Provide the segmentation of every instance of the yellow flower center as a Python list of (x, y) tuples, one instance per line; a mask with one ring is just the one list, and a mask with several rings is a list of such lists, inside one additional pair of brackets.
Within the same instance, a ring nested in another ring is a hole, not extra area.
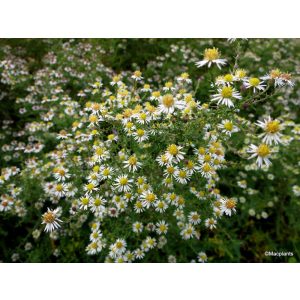
[(208, 48), (210, 49), (205, 49), (204, 54), (204, 59), (207, 60), (211, 61), (214, 60), (218, 59), (220, 56), (219, 52), (217, 48)]
[(186, 178), (187, 176), (187, 174), (185, 170), (180, 170), (178, 175), (179, 175), (180, 178)]
[(43, 221), (47, 223), (53, 223), (55, 220), (55, 216), (53, 212), (46, 212), (43, 216)]
[(96, 206), (100, 206), (102, 203), (101, 199), (100, 198), (96, 198), (94, 201), (94, 205)]
[(270, 148), (265, 144), (261, 144), (257, 149), (257, 155), (261, 157), (265, 157), (269, 155), (270, 153)]
[(138, 129), (137, 131), (137, 135), (140, 137), (144, 136), (144, 132), (145, 133), (143, 129)]
[(280, 129), (279, 125), (280, 125), (279, 121), (275, 120), (273, 121), (271, 121), (266, 124), (266, 126), (265, 131), (269, 133), (275, 133), (279, 131)]
[(63, 190), (63, 186), (60, 184), (59, 183), (56, 187), (56, 191), (58, 191), (59, 192)]
[(152, 94), (152, 96), (157, 98), (158, 97), (160, 96), (160, 92), (158, 91), (154, 91)]
[(165, 87), (169, 88), (173, 86), (173, 83), (171, 82), (167, 82), (166, 84), (165, 82)]
[(59, 175), (64, 176), (65, 174), (65, 170), (61, 169), (59, 170), (58, 171)]
[(271, 78), (274, 78), (272, 79), (279, 77), (281, 75), (281, 71), (278, 69), (273, 69), (275, 70), (271, 70), (270, 74)]
[(171, 94), (167, 94), (163, 96), (162, 102), (165, 107), (169, 108), (173, 106), (174, 104), (174, 98)]
[(135, 77), (141, 77), (142, 73), (139, 71), (135, 71), (134, 74)]
[(190, 169), (192, 169), (194, 166), (194, 162), (190, 160), (189, 160), (187, 164), (187, 168)]
[(224, 98), (230, 98), (232, 97), (233, 91), (232, 87), (223, 87), (221, 92), (221, 96)]
[(139, 117), (140, 117), (141, 120), (146, 120), (147, 116), (147, 114), (145, 113), (141, 113)]
[(89, 204), (89, 198), (85, 197), (81, 199), (81, 202), (84, 206)]
[(137, 164), (137, 158), (135, 156), (131, 156), (128, 160), (129, 165), (133, 165), (132, 166)]
[(232, 131), (233, 129), (233, 124), (230, 122), (225, 122), (224, 124), (224, 128), (228, 131)]
[(98, 103), (93, 103), (92, 105), (92, 109), (95, 110), (99, 110), (100, 108), (100, 104)]
[(120, 76), (118, 75), (113, 77), (113, 82), (118, 82), (120, 80)]
[(128, 183), (128, 179), (126, 177), (122, 177), (121, 179), (120, 177), (119, 183), (122, 185), (126, 185)]
[(207, 154), (204, 156), (204, 160), (205, 162), (209, 162), (211, 159), (211, 155)]
[(168, 166), (170, 167), (167, 167), (167, 170), (168, 174), (173, 174), (175, 170), (176, 169), (172, 166)]
[(198, 152), (200, 155), (204, 155), (205, 153), (205, 148), (204, 147), (200, 147), (198, 150)]
[(104, 176), (108, 176), (110, 174), (110, 170), (107, 168), (103, 170), (102, 173)]
[(103, 155), (104, 151), (104, 149), (102, 148), (97, 148), (95, 152), (96, 152), (96, 154), (100, 156)]
[(240, 69), (236, 71), (235, 74), (238, 78), (244, 78), (246, 75), (246, 71), (242, 69)]
[(249, 81), (250, 85), (254, 87), (258, 86), (260, 84), (260, 80), (257, 78), (250, 78)]
[(224, 80), (227, 82), (232, 82), (233, 80), (233, 75), (229, 74), (227, 74), (224, 76)]
[(182, 73), (180, 77), (183, 79), (188, 79), (189, 78), (189, 74), (187, 73)]
[(87, 184), (86, 188), (88, 188), (86, 189), (90, 191), (93, 190), (94, 186), (95, 187), (93, 183), (89, 183), (90, 184)]
[(228, 209), (233, 209), (236, 205), (236, 201), (232, 199), (228, 199), (226, 202), (226, 204), (225, 204)]
[(140, 185), (144, 183), (144, 179), (141, 177), (140, 176), (137, 180), (138, 184)]
[(211, 168), (209, 164), (205, 163), (202, 168), (202, 170), (206, 173), (210, 172), (211, 170)]
[(176, 145), (174, 144), (173, 144), (168, 147), (168, 151), (170, 154), (174, 156), (178, 154), (179, 151)]
[(141, 207), (142, 209), (142, 203), (139, 201), (136, 202), (136, 207), (140, 209)]
[(121, 249), (123, 247), (123, 243), (121, 242), (117, 242), (116, 244), (116, 248)]
[(153, 193), (149, 193), (146, 197), (146, 199), (147, 201), (152, 203), (153, 202), (155, 201), (155, 195)]

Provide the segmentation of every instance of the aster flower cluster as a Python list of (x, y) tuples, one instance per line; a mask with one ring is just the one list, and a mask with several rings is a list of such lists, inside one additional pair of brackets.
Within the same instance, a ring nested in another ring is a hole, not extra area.
[[(0, 214), (14, 213), (20, 218), (28, 216), (32, 206), (39, 218), (31, 237), (36, 241), (42, 234), (50, 236), (55, 253), (59, 256), (59, 240), (64, 238), (75, 239), (83, 227), (89, 231), (84, 237), (80, 236), (80, 242), (85, 241), (84, 247), (86, 255), (107, 262), (135, 262), (142, 261), (156, 252), (162, 252), (175, 241), (193, 249), (193, 261), (204, 262), (210, 260), (202, 243), (203, 237), (212, 237), (244, 209), (245, 197), (258, 192), (250, 186), (247, 173), (265, 171), (271, 167), (271, 160), (279, 160), (278, 155), (299, 139), (300, 125), (290, 120), (291, 112), (280, 114), (267, 102), (265, 112), (252, 115), (242, 110), (256, 107), (278, 92), (292, 89), (295, 85), (291, 76), (276, 69), (262, 77), (238, 66), (228, 70), (227, 65), (231, 64), (230, 57), (222, 58), (221, 51), (215, 47), (205, 47), (203, 60), (197, 62), (196, 51), (190, 51), (181, 45), (171, 45), (171, 53), (179, 52), (197, 66), (197, 71), (210, 72), (210, 79), (205, 77), (208, 92), (204, 98), (196, 85), (204, 78), (194, 78), (185, 67), (173, 76), (160, 77), (160, 65), (168, 59), (168, 55), (149, 61), (147, 66), (159, 70), (154, 76), (149, 76), (137, 67), (135, 71), (115, 72), (101, 63), (95, 53), (105, 54), (105, 50), (85, 43), (81, 43), (75, 48), (70, 40), (63, 45), (64, 60), (50, 52), (44, 58), (47, 67), (34, 74), (27, 96), (16, 100), (22, 116), (35, 116), (35, 120), (29, 120), (21, 131), (12, 133), (10, 121), (3, 123), (2, 149), (7, 166), (1, 169), (0, 184)], [(2, 83), (9, 84), (13, 75), (17, 78), (14, 84), (23, 84), (28, 75), (25, 62), (16, 60), (17, 68), (11, 66), (11, 60), (1, 61)], [(38, 193), (38, 197), (29, 205), (26, 195), (32, 196), (29, 186)], [(82, 84), (72, 96), (67, 92), (70, 82), (76, 86)], [(229, 169), (234, 173), (232, 182), (228, 183), (226, 176)], [(299, 186), (295, 183), (292, 190), (295, 195), (299, 195)], [(167, 260), (176, 263), (176, 250)], [(15, 137), (11, 143), (5, 143), (8, 135)], [(268, 218), (267, 212), (261, 211), (260, 218)], [(243, 191), (239, 196), (232, 186)], [(256, 216), (255, 212), (249, 209), (249, 216)], [(12, 167), (14, 160), (23, 162)], [(222, 189), (225, 184), (231, 188)]]

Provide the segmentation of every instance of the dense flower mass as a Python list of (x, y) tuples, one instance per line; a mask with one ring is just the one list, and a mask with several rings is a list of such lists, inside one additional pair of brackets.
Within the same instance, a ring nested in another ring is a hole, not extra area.
[[(3, 48), (0, 64), (0, 80), (4, 88), (0, 95), (0, 102), (11, 101), (18, 110), (17, 124), (11, 119), (3, 119), (0, 139), (1, 145), (0, 216), (15, 216), (26, 221), (32, 243), (50, 238), (51, 244), (45, 246), (57, 259), (81, 252), (86, 261), (117, 262), (160, 261), (200, 262), (213, 261), (227, 256), (225, 240), (236, 241), (231, 236), (237, 228), (253, 227), (254, 220), (273, 218), (279, 201), (299, 198), (299, 137), (300, 133), (297, 86), (296, 78), (291, 75), (295, 70), (281, 71), (276, 67), (276, 57), (257, 68), (246, 59), (254, 59), (259, 63), (258, 54), (246, 49), (250, 42), (254, 49), (262, 51), (260, 41), (232, 40), (219, 42), (218, 48), (208, 46), (214, 41), (202, 40), (193, 45), (171, 44), (169, 53), (156, 57), (142, 66), (133, 65), (134, 70), (117, 72), (105, 64), (115, 50), (82, 41), (64, 41), (59, 52), (51, 51), (44, 54), (42, 67), (38, 70), (9, 47)], [(280, 196), (276, 195), (275, 180), (280, 186)], [(127, 43), (120, 41), (120, 50)], [(283, 189), (289, 189), (288, 194), (283, 193)]]

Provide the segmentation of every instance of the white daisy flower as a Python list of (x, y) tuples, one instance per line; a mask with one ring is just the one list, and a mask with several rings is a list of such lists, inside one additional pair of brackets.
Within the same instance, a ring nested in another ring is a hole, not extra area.
[(165, 166), (169, 165), (170, 162), (166, 154), (163, 154), (159, 156), (156, 158), (156, 160), (159, 164), (161, 166)]
[(224, 198), (220, 200), (221, 202), (221, 207), (220, 205), (221, 212), (225, 214), (226, 215), (231, 216), (233, 212), (234, 214), (236, 211), (236, 200), (232, 199), (233, 198), (229, 199)]
[(187, 184), (187, 183), (190, 179), (191, 175), (190, 171), (184, 168), (185, 169), (176, 169), (175, 173), (174, 174), (175, 179), (182, 184)]
[(98, 240), (91, 243), (86, 247), (87, 254), (90, 255), (94, 255), (101, 252), (104, 247), (105, 247), (105, 243), (100, 239), (98, 239)]
[(154, 206), (155, 202), (157, 198), (157, 197), (153, 192), (148, 190), (148, 191), (143, 192), (141, 196), (142, 203), (145, 208), (150, 208), (150, 206)]
[(189, 78), (189, 74), (185, 72), (181, 74), (180, 77), (177, 78), (177, 81), (181, 83), (181, 82), (183, 83), (187, 83), (189, 84), (193, 81)]
[(114, 171), (112, 167), (108, 166), (101, 166), (100, 170), (99, 175), (100, 180), (104, 180), (109, 179), (111, 178)]
[(222, 133), (226, 134), (227, 135), (231, 136), (231, 134), (239, 131), (238, 127), (235, 126), (231, 121), (226, 119), (221, 122), (221, 124), (218, 124), (218, 128), (221, 129)]
[(84, 191), (85, 189), (86, 193), (90, 194), (91, 193), (98, 190), (98, 189), (94, 183), (89, 183), (84, 186)]
[(212, 218), (207, 218), (205, 221), (205, 226), (211, 230), (215, 229), (216, 227), (217, 222), (216, 219)]
[(136, 213), (140, 213), (144, 211), (144, 209), (143, 202), (139, 200), (137, 200), (134, 205), (134, 210)]
[(58, 223), (63, 222), (58, 218), (58, 214), (59, 210), (57, 207), (55, 210), (52, 210), (48, 208), (47, 212), (44, 213), (42, 217), (42, 224), (46, 224), (44, 231), (49, 232), (51, 232), (56, 229), (60, 227), (60, 224)]
[(184, 159), (184, 155), (185, 153), (180, 150), (184, 147), (181, 146), (178, 146), (174, 144), (170, 144), (172, 145), (169, 145), (165, 154), (167, 158), (170, 163), (174, 162), (177, 163)]
[(269, 158), (271, 155), (271, 150), (268, 145), (264, 144), (260, 144), (259, 146), (252, 144), (251, 143), (250, 148), (247, 152), (253, 154), (248, 158), (251, 159), (257, 156), (256, 162), (258, 166), (259, 167), (261, 168), (264, 164), (267, 166), (271, 165)]
[(133, 134), (135, 140), (140, 143), (145, 141), (148, 140), (149, 136), (147, 132), (143, 129), (137, 129)]
[(226, 64), (226, 59), (222, 59), (220, 58), (220, 54), (217, 48), (210, 48), (204, 50), (204, 59), (195, 63), (197, 67), (202, 67), (206, 65), (207, 63), (208, 67), (211, 67), (212, 64), (216, 64), (219, 69), (221, 69), (221, 65), (222, 66)]
[(188, 239), (192, 238), (195, 234), (195, 229), (193, 225), (191, 224), (186, 224), (183, 229), (182, 229), (180, 233), (183, 239), (187, 240)]
[(153, 91), (151, 95), (150, 100), (160, 100), (161, 96), (161, 95), (160, 91)]
[(231, 100), (238, 99), (238, 100), (242, 99), (242, 98), (239, 92), (236, 91), (233, 87), (229, 86), (225, 86), (222, 88), (218, 89), (218, 93), (213, 95), (211, 101), (217, 101), (218, 106), (220, 103), (229, 107), (234, 107), (233, 101)]
[(142, 74), (142, 72), (138, 70), (136, 71), (135, 71), (131, 77), (133, 79), (136, 81), (141, 81), (143, 79)]
[(281, 87), (285, 85), (292, 87), (294, 86), (294, 82), (290, 79), (292, 78), (290, 74), (286, 73), (282, 73), (279, 69), (273, 69), (275, 70), (271, 70), (270, 73), (266, 74), (266, 75), (260, 78), (263, 80), (274, 80), (274, 83), (275, 87)]
[(160, 98), (160, 103), (158, 107), (158, 113), (171, 114), (173, 113), (176, 108), (180, 110), (182, 110), (185, 108), (186, 102), (182, 100), (178, 100), (177, 98), (170, 94), (166, 94)]
[(133, 180), (128, 178), (128, 175), (120, 175), (115, 179), (115, 183), (114, 185), (118, 190), (120, 192), (126, 192), (130, 191)]
[(188, 220), (191, 224), (196, 225), (200, 223), (201, 221), (200, 215), (196, 212), (190, 212), (189, 217), (188, 215)]
[(244, 83), (244, 84), (247, 89), (253, 89), (253, 92), (256, 93), (258, 91), (263, 91), (265, 89), (266, 85), (260, 79), (255, 77), (251, 77), (251, 78), (245, 80)]
[(60, 184), (56, 184), (54, 188), (53, 193), (55, 196), (60, 198), (64, 196), (65, 196), (68, 191), (68, 188), (66, 184), (64, 183), (58, 183)]
[(166, 234), (168, 230), (168, 224), (163, 220), (157, 223), (156, 224), (156, 230), (157, 234), (161, 235), (162, 234)]
[(79, 208), (85, 210), (87, 210), (90, 203), (90, 199), (88, 195), (81, 197), (80, 200), (80, 204)]
[(211, 178), (211, 177), (215, 172), (214, 168), (208, 163), (203, 163), (205, 164), (200, 165), (200, 171), (201, 175), (207, 179)]
[(130, 172), (134, 172), (137, 171), (138, 168), (141, 168), (142, 164), (143, 163), (138, 162), (137, 157), (134, 155), (133, 155), (128, 158), (129, 159), (123, 162), (125, 167), (129, 169)]
[(109, 152), (105, 147), (99, 146), (94, 146), (94, 151), (95, 151), (93, 156), (93, 160), (99, 162), (101, 162), (109, 158)]
[(197, 257), (198, 261), (198, 262), (203, 263), (205, 263), (207, 260), (207, 256), (205, 252), (200, 252)]
[(95, 197), (90, 199), (88, 204), (90, 208), (93, 213), (98, 212), (104, 212), (105, 208), (105, 203), (108, 201), (102, 197), (103, 196), (97, 195)]
[(221, 86), (219, 85), (224, 86), (224, 85), (228, 86), (232, 85), (236, 80), (235, 76), (234, 76), (231, 74), (225, 74), (227, 75), (217, 77), (216, 81), (216, 85)]
[(60, 181), (64, 181), (72, 176), (69, 174), (67, 169), (63, 168), (57, 168), (55, 171), (54, 176), (56, 180)]
[(149, 84), (145, 84), (143, 88), (140, 90), (143, 92), (152, 92), (152, 89), (151, 89)]
[(173, 84), (170, 80), (169, 82), (166, 82), (164, 88), (163, 86), (163, 91), (168, 92), (169, 91), (170, 92), (175, 90), (174, 86), (173, 88)]
[(137, 123), (142, 124), (146, 124), (150, 122), (151, 120), (151, 116), (146, 112), (142, 111), (134, 115), (135, 120), (136, 118)]
[(117, 239), (116, 242), (109, 247), (110, 251), (109, 255), (113, 258), (117, 258), (115, 257), (122, 255), (126, 250), (127, 243), (126, 242), (124, 239)]
[(272, 145), (273, 141), (276, 144), (281, 143), (281, 139), (282, 135), (279, 131), (282, 129), (282, 126), (278, 120), (272, 120), (272, 119), (269, 115), (269, 117), (262, 122), (263, 121), (259, 121), (255, 124), (264, 130), (264, 133), (260, 134), (259, 137), (263, 137), (263, 142), (269, 145)]
[(144, 227), (142, 223), (140, 222), (135, 222), (134, 224), (133, 222), (132, 229), (133, 227), (133, 232), (137, 233), (141, 233), (142, 232)]
[(165, 212), (168, 207), (168, 205), (165, 201), (161, 200), (157, 200), (154, 204), (155, 208), (155, 211), (162, 213)]

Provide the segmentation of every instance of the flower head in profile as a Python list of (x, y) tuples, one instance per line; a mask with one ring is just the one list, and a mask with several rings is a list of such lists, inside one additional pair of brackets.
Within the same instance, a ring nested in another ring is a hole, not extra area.
[(293, 81), (292, 82), (292, 78), (291, 74), (282, 72), (278, 68), (272, 70), (261, 79), (266, 80), (274, 81), (275, 88), (276, 87), (281, 87), (285, 85), (292, 87), (295, 85)]
[(216, 64), (219, 69), (221, 69), (221, 65), (222, 66), (226, 64), (226, 59), (221, 59), (220, 57), (220, 53), (218, 49), (214, 47), (215, 48), (209, 48), (204, 50), (204, 59), (195, 63), (197, 67), (202, 67), (206, 65), (207, 63), (208, 67), (211, 67), (212, 64)]
[(52, 210), (48, 208), (47, 212), (45, 212), (42, 216), (42, 224), (46, 224), (45, 229), (43, 229), (47, 232), (51, 232), (56, 229), (60, 227), (60, 224), (58, 223), (62, 222), (58, 217), (58, 208), (54, 210)]
[(136, 81), (141, 81), (143, 79), (142, 74), (142, 72), (138, 70), (136, 71), (135, 71), (131, 77), (133, 79)]
[(207, 260), (207, 256), (205, 252), (200, 252), (197, 257), (199, 262), (201, 263), (205, 263)]

